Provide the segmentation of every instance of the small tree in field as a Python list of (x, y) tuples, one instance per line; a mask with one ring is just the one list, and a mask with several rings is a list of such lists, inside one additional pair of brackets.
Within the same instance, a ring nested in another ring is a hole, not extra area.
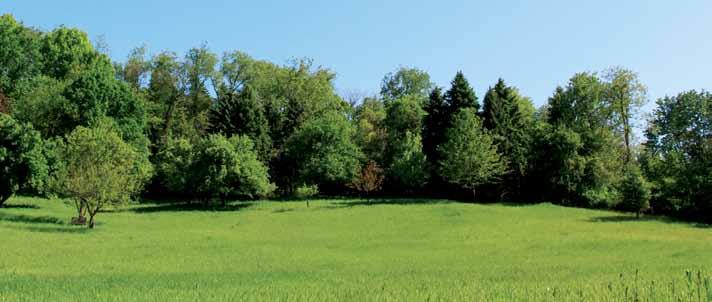
[(74, 200), (81, 220), (85, 211), (89, 216), (89, 228), (94, 228), (96, 214), (102, 209), (113, 204), (118, 204), (128, 201), (130, 197), (141, 189), (145, 178), (137, 163), (140, 159), (138, 153), (117, 134), (108, 123), (100, 123), (99, 127), (93, 128), (78, 127), (66, 137), (66, 141), (59, 146), (58, 155), (60, 162), (54, 177), (56, 181), (55, 189), (58, 193)]
[(650, 186), (646, 179), (644, 178), (639, 169), (631, 164), (626, 170), (625, 175), (620, 187), (620, 191), (622, 196), (621, 208), (626, 211), (636, 213), (636, 218), (640, 218), (641, 213), (650, 207), (649, 201), (651, 197)]
[(361, 193), (367, 196), (372, 194), (380, 190), (384, 181), (383, 170), (379, 167), (377, 163), (373, 161), (369, 161), (363, 169), (357, 179), (356, 179), (351, 183), (351, 187)]
[(495, 181), (507, 171), (507, 165), (498, 152), (492, 138), (486, 131), (472, 109), (463, 109), (456, 115), (451, 128), (447, 130), (445, 143), (438, 148), (441, 153), (440, 169), (441, 174), (446, 180), (461, 187), (472, 190), (473, 199), (476, 195), (476, 187), (483, 184), (488, 184)]

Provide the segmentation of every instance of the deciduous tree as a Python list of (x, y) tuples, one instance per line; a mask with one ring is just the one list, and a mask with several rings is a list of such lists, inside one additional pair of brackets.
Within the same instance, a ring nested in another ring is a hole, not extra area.
[(483, 127), (474, 110), (470, 108), (461, 110), (455, 117), (452, 127), (447, 131), (446, 142), (438, 148), (441, 153), (440, 171), (444, 178), (450, 182), (472, 191), (474, 199), (476, 196), (476, 189), (479, 185), (494, 183), (506, 172), (507, 164), (503, 159), (491, 137)]

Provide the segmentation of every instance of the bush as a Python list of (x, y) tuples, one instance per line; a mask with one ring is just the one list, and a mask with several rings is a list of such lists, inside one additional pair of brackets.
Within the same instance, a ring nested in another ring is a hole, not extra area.
[(206, 201), (211, 198), (218, 197), (224, 205), (227, 197), (232, 196), (240, 196), (252, 198), (267, 196), (274, 191), (275, 187), (269, 180), (267, 169), (259, 159), (254, 149), (254, 145), (248, 136), (235, 136), (229, 139), (221, 135), (210, 135), (195, 146), (194, 159), (188, 173), (194, 173), (190, 178), (190, 185), (195, 186), (197, 195)]

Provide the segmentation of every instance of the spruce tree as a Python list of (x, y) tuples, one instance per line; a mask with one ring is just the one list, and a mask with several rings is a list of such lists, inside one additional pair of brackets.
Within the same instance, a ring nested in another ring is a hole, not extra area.
[(519, 103), (527, 100), (522, 100), (515, 89), (506, 85), (503, 79), (499, 79), (496, 85), (489, 89), (484, 99), (483, 114), (483, 126), (488, 129), (498, 147), (498, 151), (506, 158), (509, 163), (509, 172), (506, 178), (505, 187), (505, 191), (512, 190), (518, 192), (521, 187), (521, 182), (526, 172), (530, 141), (530, 128)]
[(474, 91), (460, 70), (452, 81), (450, 90), (446, 91), (445, 98), (448, 108), (448, 120), (452, 120), (452, 117), (462, 109), (468, 108), (472, 108), (475, 112), (479, 112), (480, 106)]
[(439, 153), (437, 150), (437, 146), (441, 144), (446, 130), (448, 126), (447, 111), (447, 107), (440, 87), (435, 87), (431, 93), (425, 107), (427, 114), (425, 118), (423, 132), (422, 136), (423, 140), (423, 150), (432, 167), (436, 167), (439, 160)]
[(264, 107), (256, 92), (247, 85), (244, 89), (237, 94), (230, 93), (218, 99), (216, 104), (211, 109), (209, 113), (209, 121), (210, 123), (209, 132), (222, 134), (228, 137), (235, 135), (248, 135), (254, 143), (255, 149), (260, 159), (264, 162), (270, 159), (272, 143), (269, 133), (269, 125), (265, 113)]

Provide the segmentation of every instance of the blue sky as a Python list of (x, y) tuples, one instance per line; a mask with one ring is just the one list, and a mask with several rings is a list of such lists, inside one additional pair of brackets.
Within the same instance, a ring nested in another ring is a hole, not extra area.
[(355, 1), (219, 1), (215, 0), (187, 1), (128, 0), (118, 1), (71, 0), (63, 1), (0, 1), (0, 13), (11, 13), (26, 24), (47, 30), (62, 24), (83, 29), (93, 38), (103, 36), (114, 60), (124, 60), (132, 47), (147, 44), (151, 53), (172, 50), (181, 53), (206, 41), (212, 51), (242, 50), (257, 58), (283, 63), (294, 57), (311, 57), (318, 64), (333, 70), (338, 74), (336, 85), (339, 91), (377, 92), (382, 76), (401, 65), (417, 67), (428, 71), (439, 86), (446, 86), (457, 71), (462, 70), (474, 86), (479, 97), (500, 77), (532, 98), (537, 106), (544, 104), (556, 86), (564, 84), (575, 72), (600, 70), (618, 65), (635, 70), (648, 87), (651, 99), (691, 89), (712, 89), (712, 1), (612, 1), (460, 1), (452, 0), (430, 1), (408, 0), (386, 1), (367, 0)]

